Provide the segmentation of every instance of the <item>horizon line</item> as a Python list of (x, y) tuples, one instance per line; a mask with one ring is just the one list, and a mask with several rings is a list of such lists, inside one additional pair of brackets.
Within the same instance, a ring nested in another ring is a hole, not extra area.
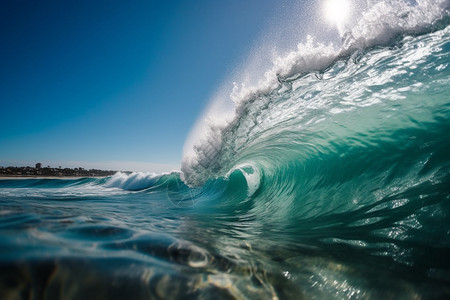
[(180, 171), (180, 164), (170, 163), (157, 163), (137, 161), (101, 161), (97, 162), (87, 161), (52, 161), (42, 160), (33, 162), (29, 160), (20, 161), (8, 160), (4, 161), (0, 160), (0, 166), (5, 167), (34, 167), (38, 162), (44, 167), (48, 166), (52, 168), (60, 167), (65, 168), (74, 168), (93, 169), (132, 172), (151, 172), (156, 173)]

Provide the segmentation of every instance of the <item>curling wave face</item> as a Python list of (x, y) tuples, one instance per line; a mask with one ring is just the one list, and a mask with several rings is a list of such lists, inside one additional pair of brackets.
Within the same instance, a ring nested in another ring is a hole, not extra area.
[[(414, 5), (400, 1), (385, 1), (377, 4), (364, 14), (360, 21), (344, 34), (342, 46), (337, 49), (332, 45), (316, 44), (310, 36), (305, 44), (299, 44), (297, 50), (284, 57), (275, 60), (273, 68), (266, 72), (264, 77), (256, 86), (236, 85), (230, 97), (235, 104), (234, 117), (227, 122), (214, 122), (222, 125), (206, 125), (207, 128), (184, 156), (181, 168), (185, 182), (192, 186), (200, 186), (209, 179), (221, 177), (240, 164), (257, 164), (259, 168), (271, 164), (273, 160), (290, 161), (296, 152), (305, 150), (295, 144), (301, 143), (318, 147), (329, 142), (337, 135), (332, 131), (339, 131), (339, 136), (352, 135), (357, 131), (361, 133), (370, 125), (390, 128), (388, 124), (378, 122), (377, 118), (384, 119), (376, 110), (385, 110), (399, 105), (414, 106), (414, 94), (425, 95), (435, 76), (446, 76), (445, 69), (430, 70), (429, 74), (416, 74), (416, 69), (432, 68), (434, 64), (445, 64), (440, 48), (449, 35), (444, 31), (430, 36), (425, 34), (445, 27), (448, 22), (450, 2), (445, 0), (435, 2), (419, 1)], [(358, 128), (352, 128), (344, 122), (349, 118), (355, 118), (354, 114), (366, 114), (365, 124), (352, 123)], [(288, 158), (273, 158), (270, 149), (279, 148), (280, 155)], [(330, 136), (314, 136), (326, 126)], [(406, 128), (408, 124), (396, 124), (392, 126)], [(391, 121), (396, 119), (391, 108)], [(315, 131), (309, 136), (308, 130)], [(442, 60), (435, 61), (436, 56)], [(338, 123), (342, 118), (343, 124)]]

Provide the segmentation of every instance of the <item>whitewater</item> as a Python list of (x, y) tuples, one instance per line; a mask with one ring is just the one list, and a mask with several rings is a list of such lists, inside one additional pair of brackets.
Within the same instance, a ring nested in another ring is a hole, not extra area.
[(0, 299), (384, 299), (444, 299), (450, 297), (450, 1), (371, 1), (361, 8), (358, 18), (338, 28), (340, 43), (323, 42), (319, 36), (309, 35), (291, 50), (274, 58), (273, 63), (253, 80), (236, 79), (225, 98), (215, 99), (198, 121), (186, 142), (180, 172), (118, 174), (104, 178), (56, 179), (0, 179)]

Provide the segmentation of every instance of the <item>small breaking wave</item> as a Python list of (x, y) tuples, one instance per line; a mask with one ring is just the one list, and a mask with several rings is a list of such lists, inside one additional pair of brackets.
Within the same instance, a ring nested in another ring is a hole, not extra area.
[(118, 188), (131, 191), (137, 191), (146, 189), (151, 187), (156, 184), (162, 175), (153, 173), (134, 172), (130, 174), (119, 172), (112, 176), (105, 182), (104, 186), (111, 188)]

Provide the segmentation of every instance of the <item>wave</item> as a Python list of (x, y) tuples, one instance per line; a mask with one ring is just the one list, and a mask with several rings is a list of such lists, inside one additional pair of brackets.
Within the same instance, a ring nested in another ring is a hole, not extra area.
[(11, 179), (4, 179), (0, 180), (0, 188), (62, 188), (78, 186), (93, 185), (99, 185), (105, 183), (106, 178), (72, 178), (68, 179), (62, 178), (31, 178), (27, 179), (23, 178), (16, 179), (12, 177)]
[[(436, 226), (449, 223), (450, 177), (450, 68), (450, 34), (449, 1), (418, 1), (414, 3), (398, 1), (380, 1), (363, 14), (358, 23), (344, 33), (342, 47), (317, 43), (312, 38), (285, 57), (278, 58), (259, 84), (235, 86), (230, 98), (235, 105), (233, 117), (206, 125), (207, 130), (197, 136), (191, 150), (184, 153), (181, 178), (189, 188), (197, 212), (205, 211), (239, 221), (228, 226), (234, 226), (237, 237), (258, 235), (273, 244), (280, 240), (297, 246), (299, 242), (322, 249), (350, 263), (365, 265), (369, 256), (372, 263), (403, 272), (406, 265), (425, 277), (448, 281), (449, 262), (445, 253), (448, 249), (448, 226)], [(342, 255), (343, 251), (356, 255)]]
[(105, 182), (105, 186), (108, 187), (120, 188), (126, 190), (141, 190), (152, 187), (158, 180), (162, 175), (152, 173), (136, 172), (129, 174), (118, 172), (111, 177)]
[[(418, 1), (414, 3), (399, 1), (381, 1), (365, 12), (357, 23), (345, 32), (342, 46), (338, 48), (331, 44), (316, 43), (312, 37), (308, 37), (307, 42), (299, 44), (297, 50), (275, 60), (273, 67), (264, 74), (264, 78), (253, 86), (235, 84), (230, 97), (235, 104), (234, 115), (229, 120), (214, 121), (206, 125), (206, 129), (195, 142), (188, 140), (181, 167), (183, 179), (189, 186), (202, 186), (208, 179), (222, 177), (241, 164), (254, 165), (258, 168), (267, 167), (268, 155), (274, 155), (273, 160), (291, 161), (294, 152), (306, 150), (285, 151), (285, 144), (299, 143), (307, 147), (316, 147), (331, 140), (327, 136), (317, 143), (304, 131), (314, 123), (325, 122), (317, 127), (319, 131), (325, 124), (336, 123), (336, 118), (347, 118), (358, 111), (368, 114), (364, 107), (373, 106), (375, 110), (387, 105), (394, 109), (397, 104), (392, 101), (403, 99), (414, 93), (426, 93), (427, 86), (424, 82), (428, 78), (414, 78), (409, 81), (407, 75), (414, 68), (427, 67), (426, 60), (445, 53), (439, 53), (444, 41), (448, 40), (448, 30), (450, 1)], [(278, 149), (286, 159), (277, 157), (269, 149)], [(430, 64), (446, 65), (446, 61), (442, 58), (440, 62), (430, 61)], [(248, 149), (261, 149), (257, 146), (263, 146), (264, 152), (260, 154)], [(345, 124), (332, 126), (341, 132)], [(347, 134), (353, 134), (355, 130), (363, 132), (355, 128), (349, 128)], [(436, 72), (436, 76), (445, 72), (445, 68)], [(412, 101), (408, 99), (404, 105), (410, 106)], [(394, 82), (398, 83), (403, 88), (395, 88)], [(258, 159), (263, 154), (265, 159)]]
[[(235, 85), (231, 98), (235, 106), (232, 117), (208, 125), (184, 155), (181, 173), (118, 173), (106, 178), (0, 180), (0, 200), (3, 205), (3, 263), (13, 276), (6, 276), (6, 288), (29, 287), (60, 293), (60, 286), (70, 281), (82, 293), (95, 284), (101, 295), (141, 294), (207, 298), (211, 295), (227, 298), (391, 298), (395, 295), (411, 298), (448, 298), (450, 277), (449, 239), (450, 209), (450, 35), (449, 1), (380, 1), (363, 13), (355, 25), (343, 31), (341, 47), (318, 43), (311, 37), (286, 56), (278, 58), (257, 85)], [(111, 287), (111, 282), (126, 282), (117, 289)]]
[(32, 188), (53, 189), (70, 188), (77, 187), (81, 188), (86, 187), (98, 187), (111, 189), (113, 188), (128, 191), (141, 191), (157, 187), (162, 183), (177, 175), (166, 173), (158, 174), (154, 173), (134, 172), (129, 174), (121, 172), (118, 172), (112, 176), (109, 176), (101, 178), (93, 178), (89, 177), (83, 178), (31, 178), (28, 179), (24, 178), (15, 179), (15, 178), (0, 180), (0, 188)]

